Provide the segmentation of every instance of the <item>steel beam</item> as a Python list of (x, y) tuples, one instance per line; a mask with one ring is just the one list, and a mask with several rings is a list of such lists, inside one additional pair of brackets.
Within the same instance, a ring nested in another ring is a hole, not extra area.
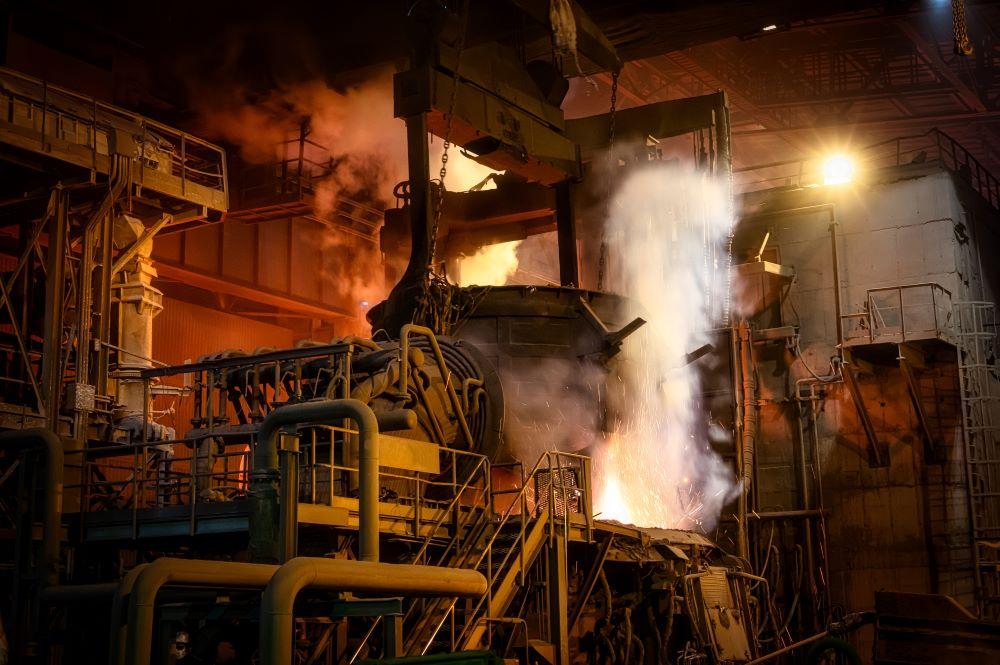
[(929, 461), (935, 458), (935, 441), (928, 424), (918, 383), (915, 375), (914, 368), (920, 361), (915, 362), (911, 355), (916, 352), (901, 343), (898, 347), (898, 357), (899, 365), (907, 384), (909, 393), (925, 446), (925, 455)]
[(211, 292), (225, 294), (296, 313), (308, 315), (322, 320), (331, 321), (346, 318), (354, 319), (355, 315), (343, 309), (325, 303), (300, 299), (262, 286), (194, 270), (188, 267), (160, 259), (154, 259), (154, 264), (161, 279), (171, 280)]
[(561, 286), (576, 287), (580, 286), (579, 263), (571, 181), (565, 181), (555, 186), (556, 198), (556, 217), (560, 278)]
[(854, 367), (854, 362), (849, 350), (843, 349), (844, 357), (843, 370), (844, 382), (847, 387), (855, 406), (857, 414), (868, 444), (869, 462), (871, 466), (881, 467), (888, 465), (888, 460), (883, 458), (883, 453), (877, 434), (861, 393)]
[(50, 219), (50, 228), (47, 255), (43, 352), (42, 363), (42, 385), (44, 390), (45, 404), (40, 406), (44, 409), (50, 428), (55, 430), (58, 422), (59, 404), (62, 387), (62, 339), (66, 244), (68, 225), (68, 193), (59, 186), (57, 192), (55, 213)]
[(602, 544), (598, 552), (595, 560), (588, 573), (573, 610), (569, 624), (569, 631), (572, 632), (575, 628), (579, 620), (595, 586), (614, 540), (614, 534), (611, 534)]

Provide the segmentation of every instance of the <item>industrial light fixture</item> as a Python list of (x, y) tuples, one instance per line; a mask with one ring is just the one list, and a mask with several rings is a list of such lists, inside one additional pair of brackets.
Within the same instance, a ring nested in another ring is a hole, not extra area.
[(835, 185), (848, 183), (853, 179), (854, 171), (854, 164), (851, 159), (843, 155), (838, 155), (829, 156), (824, 162), (823, 167), (824, 185)]
[(775, 24), (769, 24), (771, 25), (764, 26), (761, 30), (765, 32), (772, 31), (777, 29), (777, 25)]

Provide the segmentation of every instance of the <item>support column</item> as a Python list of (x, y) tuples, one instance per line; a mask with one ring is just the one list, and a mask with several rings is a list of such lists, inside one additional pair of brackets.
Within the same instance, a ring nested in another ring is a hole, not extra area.
[(554, 187), (556, 196), (556, 214), (560, 280), (561, 286), (574, 287), (580, 287), (579, 266), (575, 220), (572, 202), (572, 182), (568, 180), (558, 184)]
[[(141, 415), (146, 407), (144, 386), (139, 377), (140, 371), (152, 367), (152, 334), (153, 320), (162, 310), (162, 292), (151, 285), (157, 274), (151, 260), (152, 240), (147, 238), (121, 272), (122, 280), (114, 284), (120, 309), (119, 320), (119, 351), (117, 368), (120, 376), (117, 397), (122, 408), (120, 416)], [(120, 246), (130, 245), (143, 236), (144, 226), (140, 220), (127, 215), (121, 215), (115, 221), (115, 241)]]
[(60, 187), (57, 188), (55, 213), (50, 220), (47, 256), (42, 374), (43, 394), (46, 403), (38, 406), (45, 412), (50, 429), (57, 431), (60, 401), (62, 389), (62, 347), (63, 305), (65, 285), (65, 262), (66, 238), (68, 223), (68, 209), (67, 192)]
[(569, 665), (570, 661), (569, 642), (569, 614), (570, 610), (568, 602), (568, 574), (567, 555), (564, 540), (557, 538), (552, 540), (548, 549), (549, 563), (548, 569), (549, 575), (548, 591), (549, 597), (549, 615), (550, 639), (555, 649), (556, 657), (554, 665)]
[(403, 627), (402, 622), (403, 618), (402, 614), (383, 615), (383, 631), (384, 658), (390, 659), (404, 656), (403, 643)]

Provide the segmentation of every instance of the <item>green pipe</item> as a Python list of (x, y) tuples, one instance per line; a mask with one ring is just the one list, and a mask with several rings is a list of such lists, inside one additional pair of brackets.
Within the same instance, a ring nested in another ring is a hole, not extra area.
[(59, 578), (60, 544), (61, 518), (63, 493), (64, 459), (62, 439), (52, 431), (44, 428), (30, 428), (21, 430), (12, 430), (0, 433), (0, 449), (13, 448), (29, 449), (36, 448), (44, 450), (46, 456), (44, 473), (45, 493), (45, 503), (43, 521), (43, 544), (42, 549), (43, 585), (57, 585)]

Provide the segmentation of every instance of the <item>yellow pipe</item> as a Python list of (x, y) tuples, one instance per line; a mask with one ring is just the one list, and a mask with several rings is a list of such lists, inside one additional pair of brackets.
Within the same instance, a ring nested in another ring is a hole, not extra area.
[(129, 570), (121, 580), (112, 602), (110, 627), (109, 648), (109, 662), (113, 665), (122, 665), (125, 661), (125, 652), (127, 633), (127, 621), (123, 615), (127, 607), (128, 600), (138, 576), (149, 564), (141, 563)]
[[(254, 457), (254, 470), (251, 477), (250, 549), (252, 558), (261, 561), (281, 560), (283, 552), (279, 552), (281, 543), (287, 544), (293, 537), (297, 524), (293, 522), (288, 506), (280, 507), (278, 503), (279, 470), (278, 449), (278, 434), (285, 428), (337, 422), (343, 418), (351, 419), (357, 426), (359, 439), (359, 558), (377, 562), (379, 549), (378, 531), (379, 527), (378, 495), (379, 425), (376, 415), (368, 405), (352, 398), (306, 402), (275, 409), (261, 422)], [(295, 490), (287, 487), (292, 497)]]
[(154, 616), (156, 595), (162, 586), (171, 585), (199, 586), (210, 588), (264, 588), (279, 567), (275, 565), (216, 561), (178, 559), (165, 557), (156, 560), (141, 570), (134, 578), (134, 584), (128, 599), (128, 624), (126, 634), (125, 664), (134, 665), (149, 665), (152, 649)]
[(260, 645), (261, 665), (290, 665), (292, 661), (293, 623), (293, 607), (299, 593), (307, 588), (400, 596), (479, 597), (487, 592), (487, 583), (483, 575), (474, 570), (403, 564), (393, 564), (337, 559), (298, 557), (281, 566), (268, 583), (263, 595), (261, 610)]

